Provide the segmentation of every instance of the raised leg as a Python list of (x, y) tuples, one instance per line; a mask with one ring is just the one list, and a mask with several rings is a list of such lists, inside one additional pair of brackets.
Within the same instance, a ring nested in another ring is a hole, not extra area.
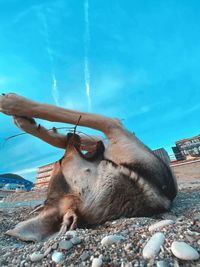
[[(66, 135), (58, 133), (56, 129), (54, 127), (51, 131), (45, 128), (41, 125), (37, 125), (35, 120), (32, 118), (25, 117), (13, 116), (13, 120), (16, 126), (27, 133), (28, 133), (48, 143), (53, 146), (60, 148), (65, 149), (67, 144), (67, 140)], [(91, 137), (83, 135), (81, 135), (81, 148), (82, 150), (93, 151), (95, 148), (97, 142), (101, 140), (100, 138), (95, 137)]]
[(78, 121), (80, 117), (79, 125), (95, 129), (100, 131), (104, 133), (110, 140), (112, 137), (112, 130), (118, 128), (122, 128), (120, 122), (116, 119), (112, 119), (104, 116), (87, 113), (74, 111), (50, 105), (44, 104), (40, 104), (36, 102), (31, 101), (17, 95), (13, 94), (8, 94), (0, 97), (0, 111), (8, 115), (19, 116), (25, 116), (31, 118), (38, 118), (50, 121), (67, 123), (75, 125)]

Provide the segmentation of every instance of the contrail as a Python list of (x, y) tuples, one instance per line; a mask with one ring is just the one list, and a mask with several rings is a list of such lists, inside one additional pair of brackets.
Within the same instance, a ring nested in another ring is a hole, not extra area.
[(88, 110), (91, 111), (91, 107), (92, 105), (91, 101), (90, 88), (90, 76), (89, 61), (88, 54), (90, 39), (90, 33), (89, 16), (89, 0), (85, 0), (84, 5), (84, 10), (85, 28), (84, 44), (85, 46), (84, 67), (84, 74), (85, 86), (86, 94), (88, 102)]
[(54, 59), (50, 43), (50, 41), (48, 29), (46, 18), (44, 11), (41, 10), (41, 7), (39, 11), (38, 9), (38, 14), (40, 19), (41, 19), (43, 26), (43, 33), (45, 40), (46, 44), (46, 48), (50, 63), (51, 67), (51, 71), (52, 85), (52, 89), (51, 93), (56, 105), (60, 106), (59, 101), (59, 93), (57, 85), (57, 82), (55, 74), (54, 65)]

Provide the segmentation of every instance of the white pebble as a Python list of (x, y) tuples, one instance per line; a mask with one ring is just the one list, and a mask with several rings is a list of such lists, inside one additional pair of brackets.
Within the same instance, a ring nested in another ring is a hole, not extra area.
[(49, 247), (45, 250), (44, 255), (45, 257), (50, 253), (52, 249), (51, 246)]
[(92, 263), (91, 267), (101, 267), (103, 263), (102, 260), (103, 259), (98, 258), (94, 258), (92, 261)]
[(124, 237), (120, 235), (107, 235), (109, 236), (105, 236), (101, 241), (101, 243), (103, 246), (107, 246), (110, 245), (114, 243), (116, 243), (124, 239)]
[(59, 248), (65, 250), (70, 250), (73, 246), (72, 242), (67, 240), (61, 240), (59, 243)]
[(188, 243), (182, 242), (174, 241), (171, 246), (171, 250), (174, 255), (178, 258), (182, 260), (195, 260), (199, 259), (199, 254), (194, 248), (187, 244)]
[(44, 258), (44, 255), (38, 252), (35, 252), (30, 255), (30, 259), (32, 262), (36, 262), (39, 261)]
[(72, 244), (76, 245), (81, 243), (82, 241), (79, 237), (75, 236), (70, 240), (72, 243)]
[(172, 220), (164, 220), (157, 222), (151, 225), (150, 225), (148, 229), (150, 230), (148, 231), (153, 231), (159, 229), (160, 229), (168, 225), (174, 224), (174, 221)]
[(163, 233), (159, 232), (153, 235), (144, 247), (142, 252), (143, 256), (145, 259), (149, 259), (154, 257), (158, 254), (160, 250), (162, 245), (163, 245), (165, 238)]
[(76, 231), (72, 230), (68, 231), (67, 231), (65, 235), (73, 237), (77, 236), (77, 235)]
[(63, 253), (62, 252), (54, 251), (52, 255), (52, 261), (56, 263), (58, 263), (62, 260), (63, 256)]
[(169, 264), (165, 261), (161, 260), (163, 261), (157, 261), (156, 267), (169, 267)]

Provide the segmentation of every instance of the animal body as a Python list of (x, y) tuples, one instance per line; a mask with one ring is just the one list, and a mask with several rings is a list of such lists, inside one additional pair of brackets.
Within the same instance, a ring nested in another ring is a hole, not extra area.
[[(24, 131), (35, 136), (52, 145), (61, 148), (65, 150), (63, 157), (55, 163), (48, 189), (47, 197), (42, 210), (39, 215), (28, 220), (20, 223), (13, 229), (6, 233), (26, 241), (41, 241), (57, 231), (59, 236), (63, 234), (69, 229), (74, 229), (79, 226), (89, 226), (98, 224), (121, 217), (144, 216), (149, 216), (169, 209), (171, 204), (177, 193), (177, 184), (169, 166), (156, 156), (133, 134), (126, 130), (118, 120), (98, 115), (69, 110), (54, 106), (34, 102), (14, 94), (0, 95), (0, 111), (13, 117), (15, 124)], [(66, 136), (57, 132), (55, 129), (49, 131), (40, 125), (39, 127), (33, 118), (38, 118), (50, 121), (68, 123), (75, 125), (77, 124), (98, 130), (105, 134), (109, 142), (105, 145), (102, 140), (95, 138), (89, 138), (84, 136), (80, 136), (75, 133), (70, 133)], [(83, 150), (88, 152), (83, 154)]]

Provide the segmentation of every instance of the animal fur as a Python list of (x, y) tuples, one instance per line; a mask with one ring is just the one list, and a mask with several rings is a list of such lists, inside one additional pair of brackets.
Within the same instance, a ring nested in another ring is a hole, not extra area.
[[(118, 120), (98, 115), (68, 110), (54, 106), (36, 103), (14, 94), (8, 94), (0, 97), (0, 111), (13, 117), (15, 124), (24, 131), (35, 136), (56, 147), (63, 148), (65, 152), (61, 160), (57, 161), (54, 166), (49, 185), (47, 197), (42, 210), (39, 215), (27, 221), (20, 223), (13, 229), (6, 233), (27, 241), (41, 241), (57, 231), (59, 236), (63, 234), (69, 229), (74, 229), (78, 226), (99, 224), (109, 220), (117, 219), (122, 216), (128, 217), (137, 216), (149, 216), (169, 209), (171, 204), (177, 193), (177, 186), (176, 181), (169, 167), (164, 162), (151, 152), (152, 151), (139, 141), (135, 135), (126, 130)], [(79, 120), (79, 125), (99, 130), (105, 134), (109, 141), (106, 145), (97, 138), (88, 138), (70, 133), (67, 136), (60, 134), (55, 130), (49, 131), (42, 126), (38, 127), (33, 117), (56, 122), (70, 123), (76, 125)], [(86, 154), (81, 150), (88, 150)]]

